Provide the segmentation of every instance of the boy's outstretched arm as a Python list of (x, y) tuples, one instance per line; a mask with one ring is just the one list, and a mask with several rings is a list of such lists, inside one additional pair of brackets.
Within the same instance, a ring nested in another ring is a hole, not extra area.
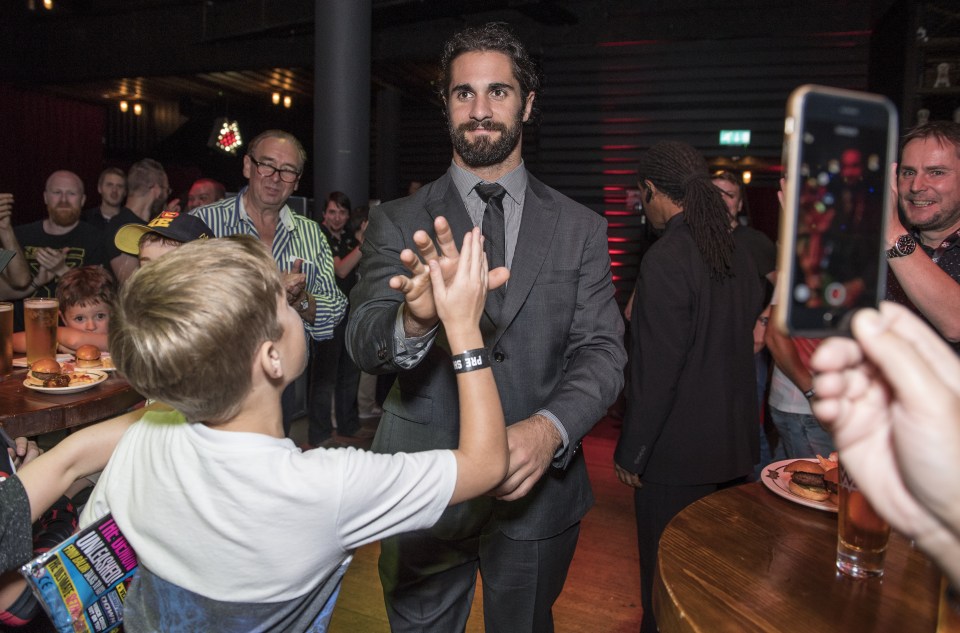
[(48, 508), (78, 479), (103, 470), (121, 437), (128, 427), (141, 418), (146, 411), (170, 409), (165, 405), (156, 403), (82, 429), (69, 435), (54, 447), (23, 466), (17, 474), (30, 502), (31, 522), (35, 521)]
[(488, 354), (479, 329), (479, 320), (484, 308), (488, 279), (488, 270), (479, 227), (465, 236), (456, 266), (456, 273), (445, 282), (443, 272), (443, 262), (435, 259), (428, 262), (434, 301), (449, 343), (458, 383), (460, 414), (460, 445), (454, 452), (457, 462), (457, 479), (450, 505), (484, 494), (500, 483), (506, 475), (509, 459), (504, 417)]

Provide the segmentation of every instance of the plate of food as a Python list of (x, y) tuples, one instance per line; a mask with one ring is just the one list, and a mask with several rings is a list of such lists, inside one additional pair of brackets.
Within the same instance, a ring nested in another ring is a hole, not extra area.
[[(13, 358), (12, 364), (14, 367), (27, 368), (30, 366), (26, 357)], [(75, 358), (70, 354), (62, 353), (56, 355), (56, 360), (61, 363), (70, 362)]]
[(77, 369), (96, 369), (102, 371), (115, 371), (116, 369), (109, 352), (101, 352), (95, 345), (84, 345), (77, 348), (75, 355), (75, 359), (74, 364)]
[(63, 367), (56, 360), (47, 358), (34, 362), (23, 382), (24, 386), (32, 390), (44, 393), (61, 394), (70, 394), (79, 392), (89, 389), (106, 380), (108, 376), (105, 372), (98, 370), (81, 369), (64, 371)]
[(814, 458), (790, 459), (774, 462), (764, 468), (761, 480), (765, 487), (777, 495), (795, 503), (827, 512), (837, 512), (837, 481), (838, 469), (835, 460), (819, 457)]
[[(116, 367), (113, 362), (109, 352), (101, 352), (95, 345), (83, 345), (77, 349), (75, 354), (57, 353), (56, 360), (63, 365), (64, 371), (70, 371), (72, 367), (84, 369), (95, 369), (108, 372), (116, 371)], [(23, 368), (30, 367), (25, 356), (13, 360), (13, 366)]]

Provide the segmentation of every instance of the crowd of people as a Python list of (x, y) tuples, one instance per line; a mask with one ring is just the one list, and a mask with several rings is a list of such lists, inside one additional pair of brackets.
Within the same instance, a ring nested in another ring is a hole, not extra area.
[[(738, 177), (710, 172), (703, 156), (686, 142), (661, 141), (644, 152), (637, 169), (643, 212), (660, 236), (644, 255), (630, 304), (628, 348), (612, 281), (604, 218), (537, 180), (522, 160), (523, 127), (538, 120), (541, 75), (521, 42), (502, 24), (489, 24), (456, 33), (444, 46), (438, 87), (453, 149), (446, 174), (374, 209), (355, 208), (341, 191), (328, 194), (319, 223), (289, 210), (308, 156), (298, 138), (272, 129), (252, 139), (241, 162), (246, 185), (230, 198), (213, 180), (197, 180), (182, 211), (158, 162), (144, 159), (124, 172), (107, 168), (97, 184), (102, 204), (82, 215), (84, 185), (74, 173), (57, 170), (46, 182), (47, 219), (13, 228), (10, 197), (0, 194), (0, 242), (18, 253), (0, 278), (3, 297), (57, 296), (65, 326), (58, 337), (66, 350), (88, 342), (109, 350), (126, 379), (155, 405), (74, 433), (43, 456), (23, 437), (9, 455), (24, 466), (1, 485), (0, 562), (10, 570), (35, 552), (30, 526), (52, 505), (66, 526), (87, 525), (109, 512), (139, 555), (140, 569), (125, 599), (126, 631), (326, 630), (353, 549), (381, 539), (379, 572), (392, 631), (464, 630), (479, 572), (487, 631), (553, 631), (552, 606), (561, 593), (578, 540), (581, 520), (594, 502), (580, 443), (625, 388), (626, 408), (612, 468), (633, 491), (639, 549), (643, 632), (657, 631), (651, 597), (660, 534), (681, 509), (713, 491), (745, 481), (773, 459), (842, 452), (845, 465), (887, 519), (938, 560), (954, 582), (960, 581), (960, 520), (947, 479), (960, 482), (960, 363), (947, 346), (960, 340), (960, 123), (929, 122), (906, 134), (893, 176), (886, 239), (893, 304), (855, 317), (852, 339), (819, 341), (785, 335), (770, 324), (780, 307), (771, 298), (777, 275), (771, 240), (740, 223), (746, 197)], [(373, 434), (358, 421), (361, 374), (394, 376), (370, 452), (343, 447), (339, 439)], [(295, 381), (309, 362), (308, 445), (290, 441)], [(0, 578), (0, 606), (8, 623), (27, 617), (23, 584), (7, 575)], [(71, 487), (78, 478), (103, 470), (77, 522)], [(761, 423), (766, 395), (780, 442), (771, 445)], [(774, 365), (769, 389), (765, 347)]]

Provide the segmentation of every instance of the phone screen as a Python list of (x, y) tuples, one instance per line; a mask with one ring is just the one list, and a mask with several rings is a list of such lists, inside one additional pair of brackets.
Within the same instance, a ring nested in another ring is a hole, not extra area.
[(848, 329), (848, 317), (856, 308), (876, 306), (884, 293), (886, 264), (883, 249), (885, 202), (890, 191), (887, 182), (895, 139), (895, 116), (889, 103), (872, 95), (872, 99), (857, 99), (856, 93), (807, 91), (801, 98), (799, 116), (795, 117), (794, 162), (788, 162), (788, 179), (795, 179), (789, 190), (788, 209), (792, 207), (792, 250), (789, 263), (790, 282), (788, 286), (787, 327), (793, 333), (821, 336)]

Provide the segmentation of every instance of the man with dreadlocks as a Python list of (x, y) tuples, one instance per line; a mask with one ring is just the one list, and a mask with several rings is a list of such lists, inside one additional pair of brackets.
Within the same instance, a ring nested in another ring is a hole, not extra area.
[(626, 415), (614, 459), (619, 480), (633, 487), (640, 556), (643, 617), (641, 633), (656, 632), (651, 596), (659, 539), (668, 522), (684, 507), (720, 488), (742, 481), (759, 458), (758, 426), (753, 358), (753, 326), (763, 306), (758, 273), (749, 253), (735, 247), (726, 207), (717, 188), (712, 184), (704, 158), (692, 147), (680, 142), (660, 142), (642, 156), (638, 171), (646, 215), (654, 228), (664, 232), (642, 260), (631, 323), (632, 344)]

